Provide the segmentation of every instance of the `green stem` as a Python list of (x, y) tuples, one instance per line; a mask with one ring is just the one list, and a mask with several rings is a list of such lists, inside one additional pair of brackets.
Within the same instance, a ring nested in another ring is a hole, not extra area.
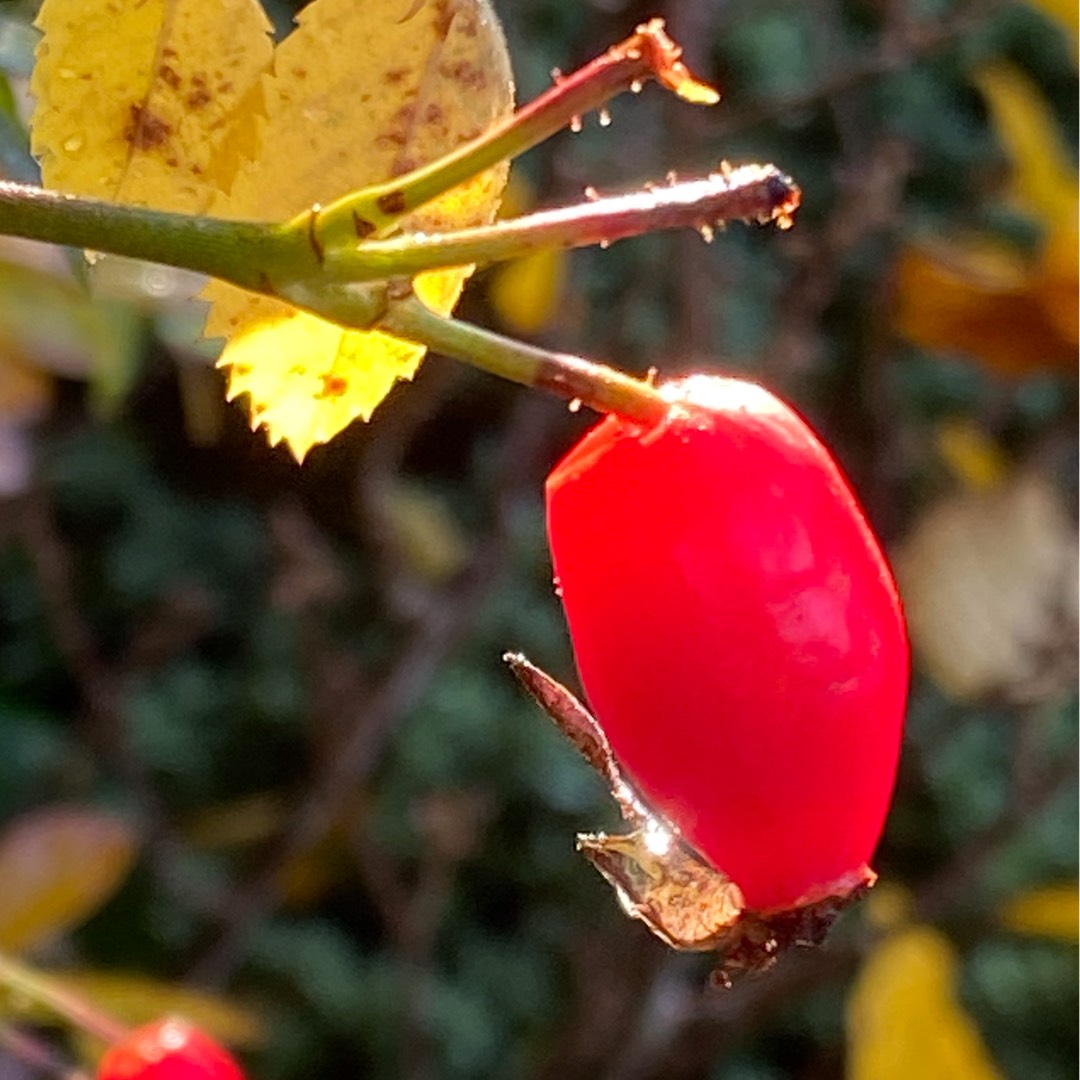
[(655, 19), (638, 27), (636, 33), (569, 76), (558, 76), (554, 86), (503, 122), (436, 161), (390, 181), (349, 194), (322, 208), (313, 208), (299, 215), (288, 227), (296, 234), (308, 236), (321, 251), (353, 246), (357, 240), (386, 234), (405, 216), (427, 202), (502, 161), (509, 160), (540, 143), (585, 114), (599, 108), (616, 95), (653, 77), (683, 98), (694, 103), (712, 104), (720, 100), (717, 91), (697, 81), (680, 61), (681, 49), (664, 33), (663, 20)]
[(499, 222), (493, 225), (434, 235), (402, 235), (386, 240), (355, 243), (349, 248), (326, 251), (322, 280), (358, 282), (381, 280), (449, 266), (497, 262), (521, 257), (541, 249), (577, 247), (609, 243), (646, 232), (681, 227), (709, 228), (731, 220), (747, 219), (788, 224), (799, 202), (799, 188), (773, 166), (751, 165), (712, 174), (706, 179), (688, 180), (627, 195), (612, 197)]
[(4, 954), (0, 952), (0, 986), (7, 990), (14, 1003), (24, 1002), (39, 1005), (55, 1016), (91, 1034), (110, 1045), (125, 1036), (127, 1029), (118, 1021), (92, 1006), (79, 996), (68, 991)]
[(157, 262), (205, 273), (253, 290), (262, 290), (267, 276), (301, 261), (310, 262), (309, 251), (276, 225), (172, 213), (69, 196), (22, 184), (0, 182), (0, 233)]
[(601, 413), (611, 412), (646, 425), (657, 423), (668, 411), (669, 405), (649, 382), (628, 376), (615, 369), (567, 354), (555, 353), (490, 332), (461, 321), (436, 315), (412, 294), (392, 300), (379, 328), (398, 336), (425, 344), (443, 354), (519, 384), (546, 390), (568, 400), (582, 403)]

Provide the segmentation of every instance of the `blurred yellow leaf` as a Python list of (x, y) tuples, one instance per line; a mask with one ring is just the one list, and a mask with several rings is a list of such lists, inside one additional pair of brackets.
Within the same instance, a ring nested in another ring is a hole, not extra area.
[(393, 542), (408, 571), (432, 583), (444, 582), (460, 571), (468, 559), (469, 545), (465, 534), (444, 503), (437, 495), (418, 486), (410, 486), (398, 483), (382, 494), (380, 510), (393, 536)]
[(984, 95), (996, 129), (1011, 163), (1009, 194), (1018, 209), (1039, 221), (1045, 233), (1040, 249), (1032, 258), (983, 239), (962, 235), (910, 245), (901, 253), (896, 270), (896, 324), (901, 335), (928, 350), (967, 354), (1000, 371), (1015, 374), (1046, 367), (1074, 371), (1077, 361), (1080, 284), (1077, 179), (1075, 168), (1046, 105), (1030, 82), (1011, 66), (997, 65), (976, 72), (974, 81)]
[(973, 1021), (962, 1008), (956, 996), (957, 954), (944, 935), (929, 926), (916, 926), (890, 936), (869, 956), (854, 984), (847, 1006), (848, 1053), (846, 1075), (852, 1080), (1002, 1080)]
[(52, 399), (52, 382), (47, 376), (27, 363), (20, 357), (20, 353), (7, 342), (0, 341), (0, 419), (21, 422), (37, 419), (46, 411)]
[(1080, 941), (1080, 893), (1076, 882), (1037, 888), (1016, 897), (1005, 906), (1001, 913), (1001, 921), (1009, 929), (1017, 932), (1055, 938), (1074, 943)]
[(894, 930), (907, 923), (914, 909), (915, 902), (912, 893), (905, 887), (895, 882), (878, 882), (864, 902), (863, 907), (865, 917), (871, 925), (881, 930)]
[[(566, 272), (566, 253), (560, 250), (541, 251), (498, 267), (491, 272), (487, 287), (489, 301), (496, 316), (506, 329), (517, 334), (535, 335), (550, 323), (558, 310), (565, 284)], [(515, 217), (526, 213), (534, 206), (535, 196), (527, 182), (516, 175), (511, 179), (504, 196), (500, 216)]]
[(1039, 475), (1022, 473), (989, 490), (971, 490), (950, 495), (926, 509), (895, 552), (894, 565), (905, 606), (912, 643), (921, 664), (949, 695), (960, 700), (1003, 694), (1014, 700), (1040, 700), (1074, 684), (1077, 607), (1076, 531), (1057, 491)]
[(949, 243), (926, 241), (903, 250), (896, 271), (896, 326), (901, 335), (927, 350), (968, 355), (1003, 373), (1019, 374), (1044, 367), (1070, 370), (1076, 365), (1076, 345), (1059, 330), (1059, 318), (1043, 301), (1049, 294), (1040, 272), (1019, 256), (975, 239), (954, 237)]
[[(18, 383), (28, 390), (17, 368), (34, 369), (34, 377), (42, 372), (91, 382), (98, 405), (109, 405), (124, 392), (135, 368), (139, 347), (139, 315), (124, 304), (91, 298), (76, 284), (40, 268), (0, 258), (0, 414), (4, 413), (8, 393), (20, 397)], [(46, 385), (45, 380), (35, 377), (39, 390)]]
[(219, 1041), (241, 1048), (256, 1047), (262, 1040), (261, 1026), (251, 1011), (225, 998), (133, 973), (90, 971), (49, 971), (50, 980), (63, 989), (74, 993), (125, 1024), (138, 1026), (165, 1015), (180, 1015)]
[(1036, 87), (1016, 68), (1007, 64), (994, 64), (976, 72), (973, 79), (988, 104), (997, 135), (1008, 155), (1011, 167), (1009, 193), (1018, 206), (1050, 227), (1075, 224), (1077, 216), (1077, 184), (1076, 167), (1048, 107)]
[[(326, 203), (354, 189), (398, 175), (438, 157), (481, 132), (512, 109), (512, 82), (505, 42), (488, 0), (461, 0), (450, 11), (441, 4), (404, 5), (398, 0), (317, 0), (301, 12), (297, 28), (275, 51), (272, 75), (263, 86), (266, 115), (253, 156), (241, 165), (234, 183), (213, 209), (222, 216), (271, 220), (287, 219), (314, 203)], [(326, 441), (357, 417), (366, 419), (398, 379), (411, 379), (426, 350), (378, 332), (349, 331), (269, 298), (253, 296), (221, 283), (212, 283), (204, 295), (215, 303), (205, 329), (206, 336), (227, 338), (220, 363), (230, 369), (230, 397), (249, 394), (253, 425), (265, 425), (272, 444), (285, 440), (298, 460), (315, 444)], [(507, 172), (500, 166), (422, 208), (402, 224), (402, 231), (433, 232), (488, 223), (493, 217)], [(470, 268), (419, 275), (415, 288), (423, 300), (440, 313), (450, 313)]]
[(205, 212), (218, 189), (232, 178), (219, 170), (237, 136), (241, 101), (255, 89), (272, 56), (271, 25), (258, 0), (149, 0), (120, 4), (103, 0), (44, 0), (35, 24), (43, 32), (30, 85), (37, 102), (32, 119), (32, 151), (41, 161), (44, 185), (68, 193), (191, 213)]
[(558, 309), (563, 289), (565, 273), (565, 255), (562, 251), (544, 250), (511, 262), (495, 271), (487, 289), (493, 310), (505, 328), (518, 334), (533, 335), (541, 331), (550, 323)]
[(1080, 7), (1072, 0), (1028, 0), (1032, 5), (1060, 23), (1070, 34), (1073, 40), (1075, 49), (1078, 33), (1080, 29)]
[(0, 835), (0, 950), (19, 953), (31, 949), (81, 924), (103, 904), (128, 875), (136, 852), (136, 838), (130, 826), (119, 819), (90, 809), (52, 808), (24, 814)]
[(965, 486), (976, 489), (989, 489), (1004, 479), (1007, 469), (1004, 455), (982, 429), (972, 422), (959, 419), (951, 419), (942, 423), (937, 430), (937, 442), (940, 455), (955, 475)]

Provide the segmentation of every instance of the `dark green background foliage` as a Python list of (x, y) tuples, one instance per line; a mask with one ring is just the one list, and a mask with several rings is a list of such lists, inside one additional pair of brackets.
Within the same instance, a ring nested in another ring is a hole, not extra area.
[[(511, 682), (498, 657), (515, 648), (573, 682), (570, 648), (550, 581), (540, 496), (544, 473), (589, 421), (558, 404), (432, 357), (413, 388), (399, 388), (369, 426), (356, 425), (301, 466), (248, 432), (240, 409), (229, 407), (217, 443), (195, 446), (182, 401), (194, 364), (169, 322), (147, 316), (131, 334), (140, 359), (125, 397), (103, 414), (81, 383), (60, 381), (56, 408), (34, 431), (32, 483), (0, 508), (0, 820), (55, 801), (115, 807), (138, 825), (144, 839), (139, 866), (120, 892), (49, 961), (134, 970), (225, 989), (250, 1003), (265, 1022), (266, 1045), (250, 1057), (251, 1073), (272, 1080), (307, 1077), (827, 1080), (845, 1073), (844, 997), (874, 935), (864, 911), (845, 917), (825, 950), (786, 958), (773, 972), (719, 996), (704, 989), (707, 960), (672, 954), (621, 915), (604, 884), (573, 852), (573, 833), (614, 823), (600, 784)], [(709, 367), (754, 375), (798, 404), (841, 459), (887, 544), (902, 539), (922, 506), (952, 482), (923, 445), (943, 417), (971, 420), (1015, 462), (1033, 461), (1069, 489), (1076, 399), (1073, 379), (1032, 371), (1009, 380), (968, 362), (919, 353), (888, 330), (889, 273), (900, 245), (920, 227), (989, 228), (1003, 212), (993, 190), (1002, 152), (969, 72), (990, 57), (1010, 57), (1044, 89), (1067, 138), (1076, 131), (1076, 83), (1068, 40), (1040, 13), (1022, 4), (748, 0), (516, 0), (501, 7), (524, 101), (653, 14), (665, 15), (692, 68), (726, 90), (721, 108), (698, 111), (652, 89), (612, 104), (612, 126), (562, 134), (521, 162), (543, 206), (576, 200), (587, 183), (609, 191), (730, 161), (772, 160), (800, 181), (805, 204), (792, 233), (733, 227), (708, 247), (694, 233), (647, 237), (572, 256), (570, 292), (542, 340), (638, 371)], [(962, 955), (960, 992), (1004, 1074), (1023, 1080), (1074, 1076), (1077, 961), (1071, 945), (1001, 931), (995, 912), (1017, 890), (1076, 878), (1075, 699), (1055, 694), (1024, 704), (958, 705), (917, 672), (897, 801), (876, 864), (885, 881), (911, 889), (918, 916), (945, 928)], [(463, 301), (463, 315), (490, 324), (482, 275)]]

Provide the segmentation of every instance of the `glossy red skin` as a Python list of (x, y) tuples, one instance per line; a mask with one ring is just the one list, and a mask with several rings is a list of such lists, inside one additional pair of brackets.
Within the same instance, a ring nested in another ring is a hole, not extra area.
[(169, 1018), (148, 1024), (134, 1031), (107, 1051), (100, 1061), (96, 1075), (97, 1080), (245, 1080), (240, 1067), (228, 1053), (207, 1036), (183, 1020)]
[(845, 479), (823, 446), (794, 411), (760, 387), (728, 378), (696, 376), (665, 388), (666, 397), (683, 399), (661, 424), (646, 430), (611, 415), (590, 431), (555, 469), (547, 481), (548, 530), (555, 570), (586, 695), (621, 765), (654, 810), (663, 814), (712, 863), (740, 886), (748, 908), (760, 911), (791, 907), (869, 862), (884, 823), (896, 771), (908, 681), (908, 647), (900, 606), (888, 566)]

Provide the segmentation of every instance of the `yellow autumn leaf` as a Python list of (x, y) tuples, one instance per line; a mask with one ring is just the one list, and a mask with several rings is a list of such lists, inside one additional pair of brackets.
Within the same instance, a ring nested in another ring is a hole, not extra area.
[(563, 252), (549, 249), (526, 256), (499, 268), (494, 274), (488, 288), (489, 300), (498, 319), (507, 329), (518, 334), (533, 335), (541, 331), (550, 323), (558, 309), (565, 277), (565, 256)]
[(43, 0), (35, 25), (43, 32), (30, 85), (36, 102), (32, 120), (32, 152), (41, 160), (43, 183), (56, 191), (194, 214), (206, 211), (217, 191), (231, 179), (240, 124), (251, 125), (251, 116), (239, 105), (254, 91), (272, 56), (271, 24), (256, 0)]
[(21, 423), (39, 419), (47, 410), (53, 399), (52, 380), (43, 372), (33, 366), (8, 341), (0, 341), (0, 421), (11, 421)]
[(1029, 215), (1044, 228), (1040, 249), (1031, 257), (986, 240), (963, 235), (912, 244), (901, 253), (896, 272), (896, 322), (899, 332), (917, 345), (934, 351), (966, 354), (1004, 373), (1021, 374), (1038, 367), (1074, 371), (1077, 360), (1080, 286), (1077, 173), (1046, 104), (1030, 81), (1010, 65), (995, 65), (976, 72), (973, 79), (986, 100), (997, 133), (1011, 165), (1007, 196), (1020, 211)]
[(1066, 942), (1076, 943), (1080, 938), (1080, 893), (1077, 882), (1046, 886), (1023, 893), (1006, 904), (1001, 913), (1001, 921), (1006, 928), (1021, 933), (1056, 938)]
[[(499, 266), (491, 272), (487, 287), (488, 300), (498, 320), (508, 330), (516, 334), (533, 335), (544, 329), (552, 320), (558, 310), (566, 279), (567, 254), (560, 250), (549, 248)], [(535, 205), (535, 194), (525, 180), (516, 175), (511, 180), (504, 195), (500, 213), (501, 217), (516, 217), (527, 213)]]
[(969, 237), (954, 237), (949, 241), (925, 241), (903, 250), (896, 269), (896, 327), (902, 335), (919, 346), (934, 351), (969, 355), (1000, 371), (1017, 374), (1038, 367), (1073, 368), (1076, 358), (1075, 346), (1060, 335), (1038, 292), (1036, 271), (1026, 259), (989, 242)]
[(1007, 471), (1006, 457), (985, 431), (972, 421), (954, 418), (942, 422), (938, 427), (936, 434), (937, 447), (940, 455), (953, 473), (966, 487), (978, 490), (987, 490), (994, 487), (1005, 478)]
[(951, 493), (925, 509), (896, 550), (893, 559), (914, 650), (925, 670), (953, 699), (968, 700), (1000, 695), (1019, 701), (1041, 700), (1075, 684), (1077, 597), (1076, 530), (1057, 490), (1037, 473), (1019, 473), (992, 487)]
[(1069, 34), (1073, 42), (1075, 52), (1078, 35), (1080, 31), (1080, 8), (1074, 0), (1030, 0), (1032, 5), (1059, 23)]
[(977, 1028), (957, 998), (958, 962), (956, 952), (942, 933), (928, 926), (913, 926), (887, 937), (867, 960), (855, 982), (847, 1006), (847, 1080), (1000, 1080), (1004, 1080), (993, 1062)]
[[(259, 1023), (251, 1011), (227, 998), (135, 973), (69, 970), (49, 972), (49, 979), (60, 988), (73, 993), (127, 1025), (139, 1026), (164, 1015), (180, 1015), (219, 1041), (240, 1048), (255, 1047), (261, 1040), (262, 1034)], [(24, 1008), (22, 1018), (28, 1018)]]
[(1010, 64), (995, 64), (976, 71), (973, 80), (988, 104), (996, 133), (1010, 160), (1010, 195), (1020, 208), (1043, 221), (1050, 228), (1076, 222), (1077, 214), (1077, 185), (1076, 168), (1049, 109), (1039, 91), (1025, 75)]
[[(215, 214), (235, 218), (283, 221), (315, 203), (326, 203), (354, 189), (399, 175), (438, 157), (481, 132), (512, 109), (512, 84), (505, 42), (488, 0), (461, 0), (453, 5), (402, 0), (316, 0), (299, 15), (297, 28), (275, 51), (272, 74), (263, 83), (265, 111), (254, 156), (242, 164), (229, 191), (215, 202)], [(204, 294), (214, 303), (205, 328), (206, 337), (227, 337), (220, 363), (230, 369), (229, 397), (249, 394), (253, 426), (265, 425), (272, 444), (284, 439), (299, 460), (314, 444), (326, 441), (357, 417), (367, 418), (397, 380), (412, 378), (425, 349), (375, 332), (350, 331), (276, 301), (214, 282)], [(488, 223), (494, 215), (507, 170), (500, 166), (434, 201), (401, 223), (403, 231), (434, 232)], [(444, 314), (453, 309), (469, 268), (419, 275), (415, 288), (427, 305)]]
[(136, 838), (130, 826), (117, 818), (88, 809), (51, 808), (26, 814), (10, 825), (0, 837), (0, 951), (22, 952), (44, 943), (84, 922), (115, 891), (130, 870), (136, 851)]

